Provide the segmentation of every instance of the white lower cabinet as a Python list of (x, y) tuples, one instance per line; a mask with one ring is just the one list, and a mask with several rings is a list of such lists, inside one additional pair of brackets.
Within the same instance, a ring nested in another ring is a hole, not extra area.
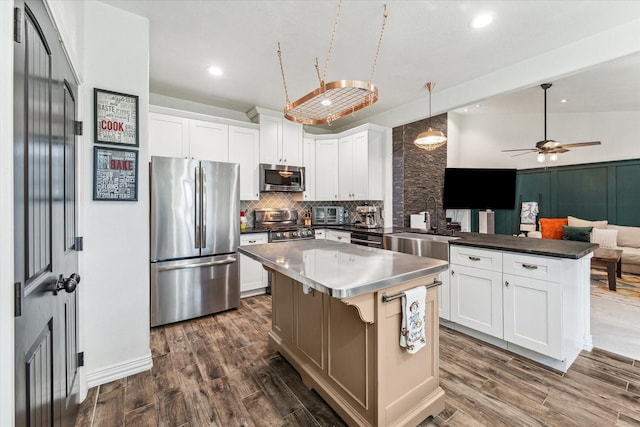
[(503, 295), (504, 311), (504, 340), (557, 359), (562, 359), (562, 320), (561, 316), (562, 297), (561, 286), (557, 283), (517, 276), (505, 273), (503, 277), (504, 283)]
[(314, 232), (315, 239), (321, 239), (325, 240), (326, 238), (326, 229), (315, 229)]
[(450, 268), (451, 292), (451, 321), (495, 337), (503, 338), (503, 329), (502, 304), (503, 300), (502, 291), (502, 272), (482, 269), (461, 265), (452, 264)]
[(326, 232), (326, 240), (330, 240), (345, 243), (350, 243), (351, 233), (349, 232), (341, 231), (337, 230), (327, 229)]
[(439, 305), (439, 317), (446, 320), (451, 320), (450, 299), (450, 289), (449, 270), (443, 272), (438, 275), (436, 280), (442, 281), (442, 285), (438, 287)]
[[(564, 287), (570, 294), (576, 288), (569, 275), (573, 273), (571, 261), (548, 257), (528, 255), (504, 251), (489, 250), (450, 245), (451, 321), (531, 351), (559, 360), (566, 358), (563, 340), (567, 340), (578, 328), (579, 319), (563, 320), (563, 312), (569, 317), (577, 301), (570, 304), (562, 298)], [(562, 263), (569, 262), (569, 268)]]
[[(239, 254), (240, 264), (240, 287), (241, 297), (256, 295), (264, 292), (268, 285), (268, 273), (262, 266), (262, 264), (244, 255)], [(242, 234), (240, 237), (240, 246), (245, 246), (266, 243), (268, 243), (268, 233), (254, 233), (250, 234)]]

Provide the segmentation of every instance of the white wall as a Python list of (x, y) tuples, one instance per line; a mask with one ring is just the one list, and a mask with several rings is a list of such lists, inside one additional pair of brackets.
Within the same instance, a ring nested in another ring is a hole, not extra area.
[[(149, 293), (149, 250), (148, 219), (149, 211), (148, 162), (149, 52), (149, 23), (146, 19), (96, 1), (85, 2), (84, 61), (85, 81), (82, 88), (83, 116), (85, 123), (85, 134), (82, 146), (84, 215), (84, 250), (81, 254), (82, 286), (84, 293), (80, 324), (84, 327), (86, 376), (89, 387), (146, 369), (151, 366), (150, 346)], [(92, 201), (93, 145), (93, 87), (139, 96), (139, 144), (138, 202)]]
[[(543, 114), (477, 115), (449, 114), (449, 124), (454, 123), (458, 133), (449, 134), (448, 149), (456, 152), (458, 156), (450, 160), (449, 167), (487, 167), (528, 169), (544, 166), (536, 162), (536, 155), (532, 153), (515, 157), (511, 156), (518, 153), (504, 153), (500, 150), (520, 148), (533, 148), (536, 141), (542, 140), (544, 135)], [(577, 164), (640, 158), (640, 126), (640, 112), (578, 113), (549, 114), (547, 121), (547, 137), (562, 143), (582, 142), (599, 140), (603, 143), (599, 146), (575, 148), (566, 153), (560, 154), (558, 161), (548, 164), (551, 166)]]
[(12, 426), (14, 422), (14, 340), (13, 307), (13, 277), (13, 162), (13, 133), (13, 10), (14, 4), (13, 0), (0, 1), (0, 142), (0, 200), (0, 382), (0, 426)]

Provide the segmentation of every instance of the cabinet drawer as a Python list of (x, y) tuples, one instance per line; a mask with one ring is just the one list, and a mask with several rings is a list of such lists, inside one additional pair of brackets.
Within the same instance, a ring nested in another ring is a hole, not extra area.
[(329, 240), (336, 241), (344, 243), (350, 243), (351, 232), (347, 232), (334, 230), (327, 230), (326, 235), (326, 239)]
[(503, 273), (523, 277), (554, 282), (559, 282), (561, 275), (561, 261), (558, 259), (540, 256), (524, 255), (513, 253), (503, 253)]
[(241, 234), (240, 239), (240, 246), (268, 243), (268, 233), (253, 233), (251, 234)]
[(489, 250), (457, 245), (450, 245), (450, 263), (493, 271), (502, 271), (502, 253), (498, 251)]

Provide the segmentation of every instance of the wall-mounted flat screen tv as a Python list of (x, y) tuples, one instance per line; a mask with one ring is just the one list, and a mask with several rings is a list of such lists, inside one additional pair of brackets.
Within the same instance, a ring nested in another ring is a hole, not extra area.
[(445, 209), (514, 209), (516, 197), (516, 169), (445, 168), (443, 203)]

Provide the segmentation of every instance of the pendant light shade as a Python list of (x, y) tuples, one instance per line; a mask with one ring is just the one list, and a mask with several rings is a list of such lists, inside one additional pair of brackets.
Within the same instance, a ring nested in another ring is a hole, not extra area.
[(425, 85), (429, 93), (429, 128), (425, 131), (419, 134), (413, 143), (418, 147), (427, 151), (431, 151), (444, 145), (448, 138), (440, 131), (431, 129), (431, 90), (435, 87), (435, 83), (431, 82), (427, 82)]

